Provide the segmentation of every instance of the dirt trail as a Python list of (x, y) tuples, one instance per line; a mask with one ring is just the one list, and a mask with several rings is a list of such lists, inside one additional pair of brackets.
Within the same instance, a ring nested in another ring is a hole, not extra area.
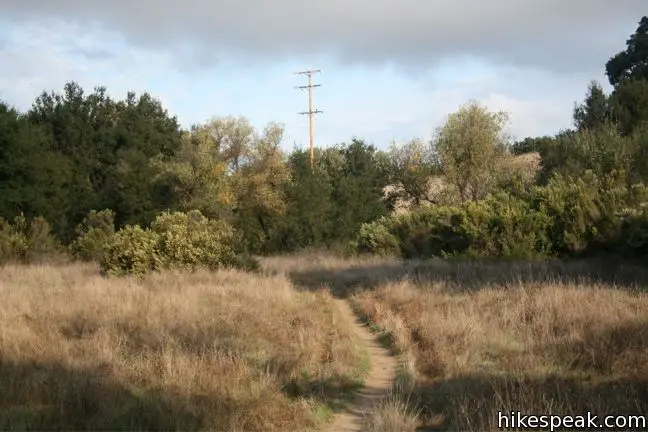
[(340, 299), (335, 300), (340, 311), (349, 318), (349, 321), (354, 323), (354, 328), (358, 336), (366, 348), (370, 357), (371, 369), (364, 382), (364, 386), (356, 395), (354, 399), (343, 412), (337, 414), (329, 430), (333, 432), (362, 431), (362, 418), (364, 413), (371, 409), (373, 405), (390, 391), (395, 376), (397, 363), (395, 357), (386, 349), (380, 343), (365, 324), (361, 323), (351, 309), (347, 301)]

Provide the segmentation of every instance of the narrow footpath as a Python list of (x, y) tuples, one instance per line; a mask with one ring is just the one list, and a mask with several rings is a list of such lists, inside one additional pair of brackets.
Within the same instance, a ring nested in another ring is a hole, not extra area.
[(368, 411), (384, 396), (388, 394), (391, 389), (395, 376), (397, 363), (395, 358), (387, 349), (383, 347), (368, 327), (359, 320), (353, 312), (348, 302), (342, 299), (335, 299), (336, 303), (341, 312), (348, 317), (350, 322), (354, 322), (354, 330), (364, 345), (370, 357), (371, 369), (365, 380), (363, 388), (358, 392), (353, 400), (344, 411), (337, 414), (334, 419), (329, 430), (333, 432), (362, 431), (362, 423), (363, 415)]

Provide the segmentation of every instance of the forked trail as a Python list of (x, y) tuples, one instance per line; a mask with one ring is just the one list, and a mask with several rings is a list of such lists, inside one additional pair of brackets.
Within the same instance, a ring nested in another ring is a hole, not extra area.
[(363, 388), (356, 394), (352, 402), (346, 407), (344, 411), (337, 414), (329, 430), (333, 432), (362, 431), (362, 420), (364, 413), (370, 410), (381, 398), (389, 393), (396, 373), (396, 359), (387, 349), (382, 346), (375, 336), (369, 330), (365, 324), (361, 323), (351, 309), (347, 301), (340, 299), (335, 300), (340, 311), (353, 322), (355, 331), (367, 350), (370, 357), (371, 369), (365, 380)]

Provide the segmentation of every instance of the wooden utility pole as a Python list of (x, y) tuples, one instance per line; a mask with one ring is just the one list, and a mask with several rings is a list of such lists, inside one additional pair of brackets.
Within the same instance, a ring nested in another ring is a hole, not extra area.
[(304, 89), (308, 89), (308, 111), (298, 113), (300, 114), (309, 116), (310, 149), (310, 159), (311, 171), (314, 167), (314, 123), (313, 118), (314, 114), (322, 113), (323, 111), (313, 109), (312, 88), (322, 86), (318, 84), (312, 84), (312, 75), (316, 73), (321, 73), (321, 70), (310, 70), (295, 72), (295, 74), (306, 75), (308, 78), (308, 85), (302, 86), (298, 86), (295, 88)]

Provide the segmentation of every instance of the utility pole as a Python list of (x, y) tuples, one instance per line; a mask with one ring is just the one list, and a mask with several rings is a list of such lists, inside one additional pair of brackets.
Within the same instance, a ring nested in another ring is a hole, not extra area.
[(295, 74), (304, 75), (308, 76), (308, 85), (302, 86), (298, 86), (295, 88), (302, 89), (308, 89), (308, 111), (298, 113), (300, 114), (309, 116), (310, 149), (310, 159), (311, 171), (314, 167), (314, 123), (313, 118), (314, 114), (322, 113), (322, 111), (313, 109), (312, 88), (322, 86), (318, 84), (312, 84), (312, 75), (316, 73), (321, 73), (321, 70), (310, 70), (295, 72)]

